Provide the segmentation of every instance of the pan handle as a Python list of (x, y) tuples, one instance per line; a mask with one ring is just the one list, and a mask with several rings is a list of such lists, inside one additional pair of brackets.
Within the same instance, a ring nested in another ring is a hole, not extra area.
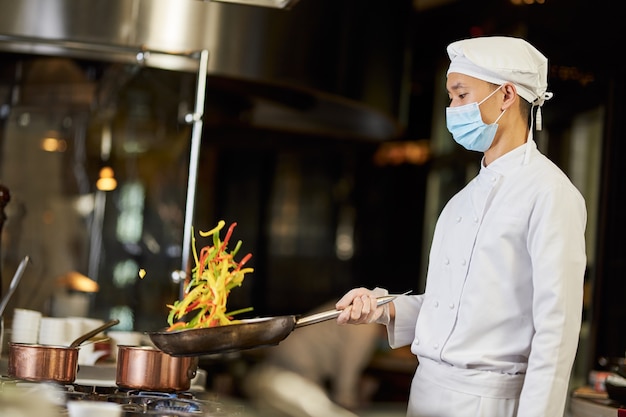
[[(295, 326), (296, 328), (318, 323), (324, 321), (330, 320), (338, 317), (342, 310), (328, 310), (322, 312), (309, 315), (298, 318), (296, 320)], [(388, 303), (394, 300), (398, 295), (386, 295), (388, 296), (377, 297), (377, 307)]]

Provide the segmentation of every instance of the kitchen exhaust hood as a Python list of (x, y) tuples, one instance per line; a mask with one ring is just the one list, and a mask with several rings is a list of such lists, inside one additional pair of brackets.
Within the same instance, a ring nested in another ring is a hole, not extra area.
[[(0, 0), (0, 51), (127, 63), (178, 71), (198, 72), (200, 51), (209, 51), (207, 75), (217, 77), (210, 85), (223, 80), (222, 89), (234, 88), (234, 93), (240, 95), (249, 91), (257, 112), (252, 118), (267, 127), (276, 121), (292, 123), (284, 128), (292, 130), (294, 122), (307, 131), (312, 124), (315, 132), (333, 132), (340, 126), (338, 134), (343, 137), (355, 130), (357, 139), (385, 140), (400, 135), (400, 128), (385, 109), (379, 111), (358, 97), (349, 97), (342, 91), (328, 91), (343, 80), (319, 83), (320, 75), (347, 77), (342, 47), (354, 55), (358, 49), (348, 40), (338, 38), (346, 29), (338, 16), (352, 16), (352, 10), (338, 8), (332, 0), (219, 0), (215, 1), (185, 0)], [(398, 89), (387, 85), (391, 77), (380, 73), (380, 63), (371, 66), (376, 73), (375, 88), (386, 93)], [(335, 10), (335, 36), (327, 29), (321, 34), (314, 22), (323, 20), (328, 23), (328, 10)], [(283, 97), (305, 96), (306, 108), (291, 106)], [(361, 66), (358, 75), (348, 77), (349, 81), (363, 79), (370, 66)], [(323, 45), (315, 37), (325, 36)]]

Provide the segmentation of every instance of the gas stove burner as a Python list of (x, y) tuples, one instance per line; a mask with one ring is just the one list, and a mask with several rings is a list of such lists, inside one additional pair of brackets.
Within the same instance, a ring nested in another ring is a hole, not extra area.
[(186, 400), (172, 399), (164, 401), (158, 401), (154, 403), (154, 410), (162, 412), (165, 411), (174, 411), (188, 413), (201, 413), (202, 411), (197, 403)]
[(192, 399), (196, 397), (190, 392), (175, 392), (171, 393), (167, 392), (151, 391), (129, 390), (125, 392), (129, 395), (154, 397), (167, 398)]
[(147, 407), (148, 411), (155, 411), (160, 414), (175, 413), (178, 415), (181, 413), (190, 414), (202, 414), (202, 410), (199, 404), (191, 400), (187, 400), (174, 398), (165, 399), (164, 398), (157, 400), (152, 400), (147, 403)]
[(109, 396), (109, 401), (119, 402), (126, 411), (137, 412), (142, 412), (145, 414), (157, 414), (161, 416), (169, 415), (184, 416), (203, 413), (200, 403), (194, 400), (177, 398), (176, 394), (171, 394), (147, 392), (142, 392), (132, 395), (119, 395)]
[[(203, 402), (194, 399), (192, 393), (169, 393), (129, 390), (131, 391), (119, 390), (115, 390), (115, 392), (107, 392), (100, 387), (70, 386), (66, 394), (66, 400), (81, 401), (79, 400), (102, 401), (113, 402), (121, 405), (124, 412), (124, 417), (139, 416), (144, 416), (148, 415), (162, 417), (196, 417), (200, 415), (204, 416), (208, 410), (203, 406)], [(181, 396), (188, 397), (183, 399)], [(101, 390), (106, 392), (97, 392)]]

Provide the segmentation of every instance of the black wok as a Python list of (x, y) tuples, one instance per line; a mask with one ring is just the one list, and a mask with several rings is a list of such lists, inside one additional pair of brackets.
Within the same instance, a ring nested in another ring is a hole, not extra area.
[[(292, 315), (247, 319), (241, 320), (234, 324), (197, 329), (190, 329), (174, 331), (161, 331), (148, 333), (151, 340), (158, 349), (172, 356), (195, 356), (230, 352), (277, 344), (284, 339), (296, 328), (332, 319), (337, 318), (341, 311), (337, 310), (330, 310), (301, 317)], [(385, 304), (398, 297), (393, 295), (378, 297), (378, 306)]]

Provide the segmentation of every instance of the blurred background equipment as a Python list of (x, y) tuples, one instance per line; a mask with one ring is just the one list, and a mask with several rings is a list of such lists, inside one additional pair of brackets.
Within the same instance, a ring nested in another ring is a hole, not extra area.
[[(359, 409), (370, 399), (364, 397), (363, 380), (364, 372), (377, 349), (385, 340), (385, 328), (379, 324), (339, 326), (335, 321), (326, 321), (313, 325), (295, 329), (291, 335), (276, 346), (266, 348), (265, 357), (253, 367), (244, 380), (244, 391), (254, 402), (263, 416), (275, 414), (286, 417), (320, 417), (325, 416), (348, 417), (356, 417)], [(316, 309), (312, 313), (333, 309), (335, 302), (328, 302)]]

